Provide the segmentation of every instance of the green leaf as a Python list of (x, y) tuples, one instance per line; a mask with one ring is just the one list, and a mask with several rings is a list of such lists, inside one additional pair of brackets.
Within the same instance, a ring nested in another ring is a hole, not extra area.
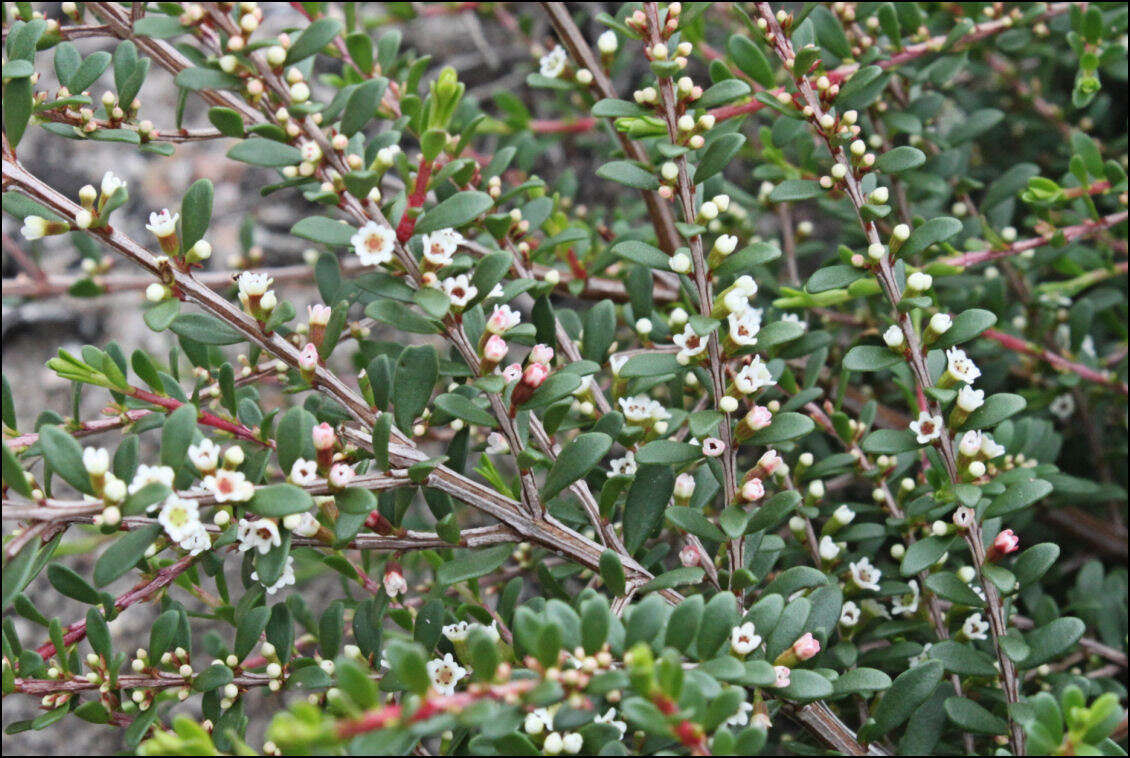
[(22, 468), (16, 457), (7, 444), (0, 444), (3, 457), (3, 483), (25, 497), (31, 499), (32, 491)]
[(981, 134), (994, 126), (1004, 118), (1004, 112), (991, 108), (987, 108), (976, 111), (957, 121), (945, 137), (951, 145), (957, 145), (965, 142)]
[(448, 586), (479, 577), (495, 571), (505, 563), (513, 551), (513, 546), (509, 544), (501, 544), (490, 548), (462, 550), (457, 551), (453, 559), (441, 565), (436, 573), (436, 580), (439, 585)]
[(699, 163), (694, 171), (693, 184), (700, 184), (724, 169), (741, 148), (745, 141), (745, 137), (738, 133), (724, 134), (713, 140), (705, 150)]
[(78, 442), (58, 426), (45, 425), (39, 429), (39, 442), (47, 462), (56, 473), (77, 490), (90, 495), (95, 494), (90, 478), (83, 463), (83, 452)]
[(700, 511), (694, 508), (683, 506), (670, 506), (663, 513), (667, 520), (679, 528), (702, 539), (717, 542), (724, 542), (726, 535)]
[(221, 663), (214, 663), (202, 672), (193, 680), (192, 688), (199, 692), (210, 692), (224, 686), (233, 680), (234, 675), (230, 668)]
[(33, 96), (30, 78), (24, 77), (9, 81), (4, 85), (2, 103), (4, 128), (4, 132), (13, 147), (18, 146), (31, 116), (33, 107)]
[(730, 35), (727, 44), (727, 49), (739, 69), (756, 81), (764, 88), (769, 89), (773, 87), (775, 83), (774, 73), (765, 55), (757, 45), (747, 37), (739, 34)]
[(866, 452), (878, 454), (896, 454), (920, 448), (914, 434), (906, 430), (880, 429), (871, 432), (862, 440), (861, 447)]
[(697, 652), (700, 660), (708, 660), (714, 656), (724, 643), (728, 641), (732, 628), (739, 622), (740, 617), (735, 596), (729, 592), (719, 592), (712, 597), (705, 607), (703, 613), (703, 620), (697, 636)]
[(984, 518), (990, 518), (1003, 516), (1025, 508), (1049, 495), (1053, 489), (1052, 485), (1047, 481), (1039, 479), (1032, 479), (1011, 485), (1006, 491), (995, 497), (985, 511)]
[(834, 694), (838, 696), (861, 693), (873, 693), (885, 690), (891, 686), (892, 681), (887, 674), (879, 670), (871, 668), (856, 668), (845, 672), (832, 683)]
[(983, 603), (974, 591), (953, 572), (937, 572), (929, 575), (925, 581), (925, 586), (940, 597), (949, 601), (971, 607), (981, 607)]
[(952, 640), (943, 640), (931, 646), (928, 655), (931, 660), (935, 660), (943, 664), (947, 671), (963, 676), (971, 676), (992, 677), (996, 675), (996, 670), (994, 666), (994, 658), (988, 654), (976, 649), (972, 645), (960, 643)]
[(907, 548), (900, 565), (900, 571), (904, 577), (912, 576), (936, 563), (946, 551), (952, 542), (952, 538), (946, 537), (928, 537), (912, 544)]
[[(259, 606), (248, 611), (239, 619), (236, 631), (233, 652), (240, 661), (244, 660), (259, 641), (261, 635), (265, 629), (272, 609), (265, 606)], [(281, 651), (284, 656), (286, 651)]]
[(792, 202), (810, 199), (820, 196), (823, 191), (815, 180), (790, 179), (781, 182), (770, 192), (769, 199), (773, 203), (786, 202)]
[(309, 216), (301, 219), (291, 227), (290, 233), (301, 238), (337, 247), (349, 246), (351, 238), (355, 232), (354, 228), (344, 222), (320, 216)]
[[(625, 240), (612, 245), (609, 251), (614, 255), (654, 269), (668, 270), (670, 258), (661, 250), (645, 242), (634, 240)], [(673, 364), (675, 356), (668, 354), (649, 354), (645, 353), (628, 360), (628, 364), (637, 358), (659, 357), (670, 358)]]
[(342, 23), (336, 19), (328, 17), (323, 17), (314, 21), (301, 33), (288, 50), (285, 62), (289, 65), (296, 63), (318, 53), (342, 31)]
[(623, 531), (625, 545), (630, 553), (634, 553), (660, 525), (674, 489), (674, 474), (669, 466), (641, 464), (626, 496), (623, 518)]
[(186, 460), (188, 448), (191, 444), (196, 430), (197, 410), (195, 406), (189, 403), (185, 403), (174, 410), (165, 418), (161, 436), (161, 463), (176, 469), (182, 466)]
[(996, 716), (974, 701), (964, 697), (953, 696), (946, 699), (944, 703), (944, 708), (950, 720), (960, 728), (966, 731), (978, 734), (1003, 735), (1008, 734), (1008, 726), (1005, 720)]
[(647, 443), (639, 449), (636, 457), (638, 464), (647, 464), (682, 465), (699, 459), (702, 455), (701, 447), (683, 442), (665, 439), (660, 439)]
[(391, 396), (394, 408), (394, 416), (396, 424), (400, 429), (408, 430), (427, 405), (439, 375), (438, 357), (435, 348), (429, 345), (419, 345), (406, 347), (397, 362), (394, 373), (394, 380)]
[(490, 196), (483, 192), (467, 190), (455, 194), (424, 213), (415, 227), (415, 233), (424, 234), (445, 228), (456, 228), (464, 226), (492, 207), (494, 202)]
[(47, 568), (46, 574), (49, 582), (58, 592), (70, 598), (89, 605), (98, 605), (101, 601), (99, 594), (96, 590), (72, 569), (60, 563), (51, 563)]
[(217, 69), (201, 67), (184, 68), (176, 74), (174, 81), (177, 86), (187, 90), (196, 91), (215, 89), (237, 89), (240, 85), (240, 79)]
[(879, 156), (875, 163), (875, 168), (883, 173), (898, 174), (918, 167), (924, 164), (926, 160), (925, 154), (917, 148), (909, 146), (902, 146), (891, 149)]
[(801, 501), (801, 495), (796, 490), (788, 490), (775, 494), (760, 507), (754, 511), (745, 528), (746, 533), (751, 533), (772, 528), (783, 521)]
[(1029, 655), (1017, 664), (1024, 669), (1031, 669), (1058, 658), (1081, 638), (1086, 628), (1084, 622), (1074, 617), (1061, 617), (1023, 636), (1030, 649)]
[(668, 589), (683, 585), (696, 585), (700, 583), (706, 572), (700, 567), (681, 567), (666, 572), (658, 576), (641, 586), (639, 590), (640, 594), (644, 594), (664, 589)]
[(701, 625), (704, 611), (704, 599), (702, 595), (692, 595), (681, 602), (677, 605), (668, 620), (666, 627), (664, 645), (668, 647), (673, 647), (685, 653), (696, 637)]
[(944, 672), (943, 665), (935, 661), (928, 661), (905, 671), (897, 677), (872, 712), (874, 722), (872, 728), (876, 736), (883, 736), (904, 722), (918, 706), (922, 704), (933, 692), (942, 679)]
[(312, 497), (304, 490), (292, 484), (282, 483), (260, 487), (256, 490), (255, 494), (249, 502), (248, 507), (260, 516), (274, 518), (310, 510), (313, 506)]
[(93, 575), (94, 582), (97, 587), (104, 587), (125, 574), (135, 565), (148, 547), (162, 533), (162, 527), (158, 524), (150, 524), (129, 533), (115, 540), (99, 557), (94, 566)]
[(996, 426), (1006, 419), (1026, 408), (1026, 401), (1022, 396), (1009, 393), (998, 393), (988, 397), (982, 406), (972, 412), (961, 426), (959, 431), (991, 428)]
[(635, 189), (648, 190), (658, 189), (659, 182), (653, 171), (644, 168), (634, 162), (626, 160), (616, 160), (604, 164), (596, 170), (597, 176)]
[(376, 320), (390, 325), (402, 331), (424, 334), (434, 334), (440, 331), (439, 324), (431, 319), (423, 317), (404, 304), (386, 299), (381, 299), (368, 304), (365, 309), (365, 315)]
[[(138, 19), (133, 25), (133, 32), (137, 35), (151, 37), (155, 39), (166, 39), (180, 35), (187, 31), (181, 24), (178, 17), (154, 13)], [(71, 87), (72, 91), (78, 91)]]
[(293, 406), (284, 413), (278, 424), (276, 436), (278, 462), (283, 471), (288, 473), (296, 460), (300, 458), (312, 460), (315, 454), (311, 434), (316, 422), (314, 415), (300, 406)]
[(192, 184), (182, 200), (181, 215), (181, 249), (186, 252), (190, 250), (196, 242), (203, 238), (211, 221), (213, 201), (213, 186), (211, 181), (207, 179), (200, 179)]
[(842, 361), (842, 365), (845, 370), (863, 372), (869, 372), (882, 370), (903, 362), (903, 357), (886, 347), (870, 345), (856, 345), (849, 350)]
[(341, 120), (341, 132), (349, 137), (359, 131), (375, 116), (380, 105), (381, 99), (388, 84), (388, 80), (382, 77), (365, 81), (356, 87), (350, 95), (346, 103)]
[(771, 422), (768, 426), (753, 433), (749, 440), (749, 444), (760, 445), (771, 445), (803, 437), (815, 428), (815, 423), (808, 416), (787, 410), (774, 415)]
[(833, 683), (816, 672), (804, 669), (793, 669), (790, 673), (790, 684), (786, 687), (779, 690), (780, 695), (791, 700), (802, 701), (810, 701), (828, 697), (833, 694)]
[(245, 134), (243, 120), (238, 111), (225, 107), (217, 106), (209, 109), (208, 116), (210, 122), (223, 136), (242, 138)]
[(301, 153), (297, 147), (272, 140), (259, 138), (252, 138), (240, 142), (233, 146), (227, 153), (228, 158), (253, 165), (267, 167), (278, 167), (299, 164), (302, 160)]
[(436, 406), (448, 413), (469, 423), (492, 428), (497, 427), (497, 421), (493, 415), (482, 408), (464, 395), (457, 393), (446, 393), (438, 396), (435, 401)]
[(950, 239), (961, 232), (963, 228), (962, 224), (957, 218), (943, 216), (931, 219), (914, 229), (909, 237), (898, 250), (898, 255), (903, 258), (914, 258), (933, 245)]
[(695, 108), (703, 108), (710, 109), (748, 95), (752, 92), (750, 85), (741, 79), (733, 78), (722, 80), (709, 87), (695, 104)]
[(590, 432), (579, 435), (567, 444), (558, 456), (546, 477), (542, 490), (543, 501), (548, 501), (574, 482), (588, 474), (599, 462), (609, 450), (613, 441), (609, 435), (599, 432)]
[(80, 93), (89, 88), (102, 74), (109, 67), (111, 60), (111, 55), (104, 51), (97, 51), (86, 57), (77, 70), (65, 84), (72, 93)]
[(988, 310), (974, 308), (966, 310), (954, 317), (951, 327), (930, 347), (938, 349), (945, 349), (968, 341), (976, 337), (996, 323), (996, 315)]
[(1017, 557), (1012, 567), (1013, 572), (1020, 587), (1023, 588), (1038, 580), (1054, 565), (1060, 554), (1060, 547), (1054, 543), (1048, 542), (1034, 545), (1023, 552)]
[(225, 322), (209, 314), (199, 313), (183, 313), (176, 316), (168, 327), (177, 335), (205, 345), (228, 345), (242, 342), (247, 339), (244, 335)]
[(814, 294), (834, 289), (844, 288), (853, 282), (864, 277), (866, 272), (856, 267), (844, 264), (823, 267), (816, 270), (804, 285), (807, 292)]
[(377, 507), (376, 497), (368, 490), (357, 487), (349, 487), (335, 494), (335, 503), (341, 512), (359, 515), (367, 515)]
[(599, 562), (599, 572), (602, 579), (609, 592), (615, 596), (622, 596), (626, 589), (626, 578), (622, 563), (618, 554), (610, 549), (606, 549), (602, 552)]

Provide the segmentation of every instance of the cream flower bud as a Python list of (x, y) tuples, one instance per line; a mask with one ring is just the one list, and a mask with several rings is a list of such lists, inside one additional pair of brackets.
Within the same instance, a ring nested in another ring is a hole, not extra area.
[(904, 343), (905, 338), (901, 329), (898, 325), (892, 324), (883, 334), (883, 338), (888, 347), (893, 349), (901, 347)]
[(896, 225), (892, 231), (892, 238), (899, 242), (904, 242), (909, 238), (911, 231), (909, 225), (902, 223)]

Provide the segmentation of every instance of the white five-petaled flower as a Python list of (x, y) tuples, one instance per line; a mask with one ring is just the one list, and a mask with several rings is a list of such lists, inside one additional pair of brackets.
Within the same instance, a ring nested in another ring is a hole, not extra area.
[(959, 390), (956, 401), (956, 404), (963, 412), (970, 413), (983, 405), (985, 394), (984, 390), (974, 389), (968, 383)]
[(791, 313), (785, 313), (781, 315), (780, 321), (785, 322), (797, 323), (803, 330), (807, 330), (808, 326), (809, 326), (807, 321), (801, 319), (799, 314)]
[(103, 197), (108, 198), (119, 188), (123, 188), (127, 187), (127, 183), (118, 177), (111, 171), (107, 171), (103, 176), (100, 186), (101, 193)]
[(494, 306), (493, 310), (486, 324), (486, 330), (492, 334), (501, 335), (510, 329), (518, 325), (521, 320), (521, 314), (513, 310), (506, 304), (500, 304)]
[(196, 528), (185, 536), (185, 537), (177, 542), (178, 546), (190, 554), (195, 556), (211, 548), (211, 540), (207, 530), (203, 524), (197, 521)]
[(449, 652), (443, 659), (434, 659), (428, 662), (427, 670), (434, 689), (441, 694), (450, 695), (454, 693), (456, 684), (466, 676), (467, 671), (455, 661)]
[(781, 688), (789, 686), (791, 671), (789, 667), (781, 665), (776, 665), (774, 669), (776, 677), (775, 687)]
[(707, 339), (697, 334), (688, 322), (681, 334), (676, 334), (672, 336), (672, 340), (679, 348), (678, 357), (685, 360), (700, 354), (706, 349), (707, 343)]
[(198, 505), (195, 500), (182, 499), (175, 494), (170, 494), (165, 500), (158, 516), (158, 520), (171, 540), (178, 543), (194, 535), (200, 524)]
[(383, 578), (383, 583), (385, 590), (389, 597), (394, 599), (400, 594), (405, 593), (408, 589), (406, 581), (402, 573), (396, 570), (387, 570)]
[(1049, 405), (1049, 412), (1053, 415), (1062, 420), (1067, 420), (1072, 416), (1075, 410), (1075, 403), (1074, 398), (1069, 394), (1065, 393), (1056, 397)]
[(733, 727), (743, 727), (748, 724), (750, 716), (754, 710), (754, 706), (746, 700), (739, 703), (738, 710), (726, 720), (725, 725)]
[(929, 652), (933, 644), (928, 642), (923, 645), (921, 652), (916, 655), (909, 658), (907, 662), (907, 667), (912, 668), (929, 660)]
[(981, 371), (967, 355), (964, 350), (954, 347), (946, 351), (947, 363), (947, 372), (955, 379), (971, 385), (981, 375)]
[(283, 522), (283, 526), (293, 534), (300, 537), (312, 537), (318, 532), (320, 525), (316, 518), (309, 511), (305, 511), (297, 513), (293, 513), (284, 517)]
[(221, 451), (220, 446), (208, 438), (204, 438), (199, 443), (188, 446), (188, 457), (191, 463), (203, 474), (209, 474), (217, 468)]
[(453, 256), (464, 239), (463, 235), (454, 229), (446, 228), (424, 235), (422, 239), (424, 259), (434, 267), (438, 269), (451, 264)]
[(756, 629), (753, 622), (746, 622), (733, 628), (731, 634), (731, 648), (737, 655), (747, 655), (757, 649), (762, 644), (762, 637), (756, 633)]
[(756, 344), (759, 331), (761, 327), (763, 311), (758, 308), (746, 308), (745, 310), (737, 313), (731, 312), (727, 317), (730, 338), (735, 343), (742, 346), (751, 346)]
[(99, 448), (87, 447), (83, 449), (82, 458), (82, 462), (87, 473), (93, 476), (99, 476), (103, 475), (108, 471), (110, 460), (108, 452), (105, 448)]
[(354, 251), (362, 264), (368, 266), (377, 266), (385, 264), (391, 261), (393, 248), (395, 240), (395, 231), (389, 227), (381, 225), (374, 221), (369, 221), (350, 237), (350, 242)]
[[(295, 584), (296, 579), (293, 566), (294, 562), (293, 556), (288, 555), (282, 572), (278, 579), (270, 586), (263, 585), (268, 595), (273, 595), (280, 589), (286, 586)], [(259, 581), (259, 576), (257, 571), (252, 571), (251, 576), (252, 580)]]
[(824, 535), (821, 539), (818, 546), (818, 551), (821, 558), (826, 561), (834, 560), (839, 554), (841, 550), (839, 546), (830, 535)]
[(477, 288), (471, 284), (467, 274), (460, 274), (456, 276), (447, 278), (442, 281), (442, 286), (443, 290), (453, 305), (460, 308), (465, 307), (478, 293)]
[(610, 708), (602, 715), (598, 715), (594, 717), (594, 723), (604, 723), (609, 724), (618, 729), (621, 740), (627, 732), (627, 724), (623, 721), (616, 719), (617, 713), (616, 708)]
[(644, 395), (637, 395), (632, 397), (620, 398), (618, 402), (626, 419), (633, 423), (648, 423), (669, 418), (670, 414), (659, 402), (651, 399)]
[(307, 486), (313, 484), (317, 477), (317, 466), (316, 462), (306, 460), (302, 458), (298, 458), (293, 462), (290, 472), (290, 482), (298, 486)]
[(160, 238), (169, 236), (175, 233), (176, 227), (176, 223), (179, 218), (179, 213), (171, 213), (167, 208), (157, 212), (151, 212), (149, 218), (149, 223), (145, 226), (151, 233)]
[(899, 596), (895, 597), (892, 603), (891, 612), (899, 615), (910, 616), (917, 612), (919, 604), (920, 593), (918, 584), (916, 580), (911, 579), (908, 583), (912, 592)]
[(988, 461), (1005, 454), (1006, 448), (993, 440), (991, 436), (983, 433), (982, 438), (981, 451)]
[(706, 437), (701, 443), (704, 456), (710, 457), (718, 457), (725, 451), (726, 447), (725, 443), (720, 439), (713, 437)]
[(939, 438), (944, 427), (944, 422), (941, 416), (933, 416), (927, 411), (921, 411), (917, 420), (909, 423), (909, 430), (915, 433), (918, 444), (925, 444)]
[(871, 564), (870, 560), (866, 557), (861, 557), (858, 561), (849, 563), (849, 568), (852, 580), (860, 589), (876, 591), (879, 589), (879, 581), (883, 573)]
[(323, 156), (323, 152), (318, 143), (312, 140), (303, 140), (299, 147), (302, 161), (315, 164), (319, 162)]
[(281, 545), (281, 539), (277, 525), (273, 520), (265, 519), (250, 520), (241, 518), (238, 524), (237, 535), (240, 551), (245, 552), (256, 548), (260, 554), (267, 554), (273, 547)]
[[(169, 466), (158, 465), (152, 466), (140, 464), (128, 488), (128, 493), (133, 494), (139, 491), (147, 485), (153, 483), (162, 484), (172, 489), (175, 476), (175, 471)], [(160, 503), (149, 506), (150, 511), (155, 510)]]
[(550, 78), (558, 78), (564, 70), (567, 60), (567, 55), (565, 50), (560, 46), (555, 46), (551, 51), (540, 58), (539, 63), (539, 70), (541, 75)]
[(624, 457), (612, 460), (610, 464), (613, 475), (632, 476), (637, 472), (637, 465), (634, 453), (629, 449)]
[(849, 627), (853, 627), (859, 622), (861, 614), (860, 607), (854, 602), (849, 600), (844, 602), (841, 608), (841, 614), (839, 622), (842, 626)]
[(961, 455), (968, 457), (972, 457), (976, 455), (980, 452), (983, 441), (983, 432), (972, 430), (964, 433), (959, 442), (959, 451)]
[(216, 502), (242, 502), (250, 500), (254, 495), (255, 489), (254, 485), (248, 481), (242, 472), (223, 469), (218, 469), (214, 474), (204, 477), (203, 484), (214, 495)]
[(350, 465), (345, 463), (340, 462), (334, 464), (331, 468), (328, 475), (327, 480), (331, 486), (339, 489), (347, 487), (352, 482), (356, 475), (354, 468)]
[(466, 640), (470, 631), (470, 627), (466, 621), (460, 621), (455, 624), (442, 626), (442, 634), (449, 640), (453, 642)]
[(962, 626), (962, 631), (966, 638), (970, 640), (983, 640), (987, 639), (987, 633), (989, 629), (989, 623), (983, 620), (981, 612), (977, 612), (969, 616), (964, 622)]
[(766, 365), (759, 356), (755, 356), (752, 362), (743, 367), (735, 376), (734, 383), (738, 390), (744, 394), (751, 394), (765, 387), (771, 386), (775, 383)]
[(273, 282), (272, 278), (266, 274), (248, 271), (240, 273), (238, 281), (238, 287), (240, 295), (249, 296), (261, 296), (266, 293)]

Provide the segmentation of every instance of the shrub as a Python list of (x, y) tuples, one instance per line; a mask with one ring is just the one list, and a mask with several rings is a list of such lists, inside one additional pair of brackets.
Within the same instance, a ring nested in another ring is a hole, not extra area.
[[(12, 2), (4, 5), (4, 251), (28, 274), (4, 280), (4, 300), (145, 291), (139, 314), (163, 348), (111, 343), (59, 351), (46, 365), (73, 388), (72, 416), (32, 407), (4, 377), (3, 695), (39, 698), (41, 714), (6, 724), (9, 734), (81, 719), (120, 732), (126, 748), (144, 753), (295, 753), (755, 753), (765, 751), (1124, 754), (1126, 639), (1126, 7), (1115, 3), (624, 4), (613, 16), (588, 8), (475, 4), (64, 3), (58, 18)], [(261, 176), (261, 203), (292, 206), (290, 233), (310, 247), (297, 266), (256, 240), (255, 213), (233, 234), (211, 179), (193, 176), (178, 209), (149, 208), (137, 179), (77, 163), (85, 187), (62, 192), (33, 149), (59, 137), (172, 166), (187, 141), (215, 144), (215, 161)], [(490, 37), (529, 52), (519, 94), (505, 78), (469, 89), (467, 76), (412, 49), (401, 29), (415, 15), (469, 25), (467, 46), (498, 62)], [(81, 274), (45, 272), (38, 261), (66, 241), (79, 253)], [(113, 621), (124, 614), (150, 619), (145, 639), (124, 639)], [(68, 598), (74, 617), (48, 617), (48, 593)], [(106, 406), (101, 418), (83, 417), (83, 396)], [(151, 106), (167, 88), (172, 74), (173, 112)], [(144, 233), (130, 209), (151, 211)], [(123, 274), (103, 253), (135, 267)]]

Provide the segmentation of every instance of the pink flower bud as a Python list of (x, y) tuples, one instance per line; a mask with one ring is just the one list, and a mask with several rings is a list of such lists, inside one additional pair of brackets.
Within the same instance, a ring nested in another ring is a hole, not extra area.
[(315, 370), (318, 364), (319, 357), (317, 347), (312, 343), (307, 343), (300, 352), (298, 360), (299, 368), (304, 372), (311, 372)]
[(522, 383), (530, 388), (535, 389), (539, 387), (549, 375), (549, 369), (545, 364), (539, 363), (531, 363), (526, 368), (522, 376)]
[(330, 424), (324, 422), (313, 428), (312, 433), (313, 444), (316, 450), (329, 450), (336, 444), (336, 435), (333, 428)]
[(513, 363), (508, 366), (502, 371), (502, 375), (505, 381), (509, 383), (519, 378), (522, 374), (522, 369), (521, 365), (517, 363)]
[(774, 666), (776, 677), (775, 687), (781, 688), (789, 686), (790, 682), (790, 677), (791, 671), (789, 667), (781, 665)]
[(757, 464), (759, 468), (763, 471), (765, 475), (772, 475), (777, 468), (781, 465), (782, 460), (779, 454), (774, 450), (769, 450), (762, 455)]
[(489, 337), (484, 347), (484, 356), (487, 361), (496, 364), (506, 357), (508, 350), (508, 346), (505, 340), (496, 334)]
[(383, 579), (384, 588), (390, 598), (394, 598), (398, 595), (407, 592), (407, 585), (398, 563), (390, 562)]
[(813, 657), (819, 653), (821, 648), (819, 641), (815, 639), (811, 633), (806, 633), (794, 643), (793, 650), (799, 660), (807, 660)]
[(745, 416), (745, 422), (751, 430), (757, 431), (768, 426), (772, 420), (772, 414), (766, 406), (755, 405)]
[(1019, 539), (1011, 529), (1007, 529), (1000, 532), (995, 538), (992, 546), (995, 551), (1002, 555), (1005, 555), (1016, 551), (1019, 547)]
[(554, 350), (549, 346), (542, 344), (536, 344), (529, 354), (529, 361), (532, 363), (541, 363), (547, 365), (552, 362), (554, 355)]
[(675, 496), (681, 499), (689, 499), (693, 494), (695, 489), (696, 483), (693, 475), (689, 473), (682, 473), (677, 476), (674, 487), (674, 492)]
[(752, 502), (759, 500), (764, 496), (765, 492), (761, 479), (754, 477), (748, 480), (742, 485), (741, 494), (742, 498), (747, 501)]
[(330, 318), (332, 310), (329, 306), (319, 304), (307, 306), (308, 314), (308, 321), (310, 325), (314, 325), (325, 326), (328, 322)]
[(699, 550), (693, 545), (688, 543), (679, 551), (679, 559), (683, 566), (688, 567), (693, 567), (699, 565), (701, 556)]

